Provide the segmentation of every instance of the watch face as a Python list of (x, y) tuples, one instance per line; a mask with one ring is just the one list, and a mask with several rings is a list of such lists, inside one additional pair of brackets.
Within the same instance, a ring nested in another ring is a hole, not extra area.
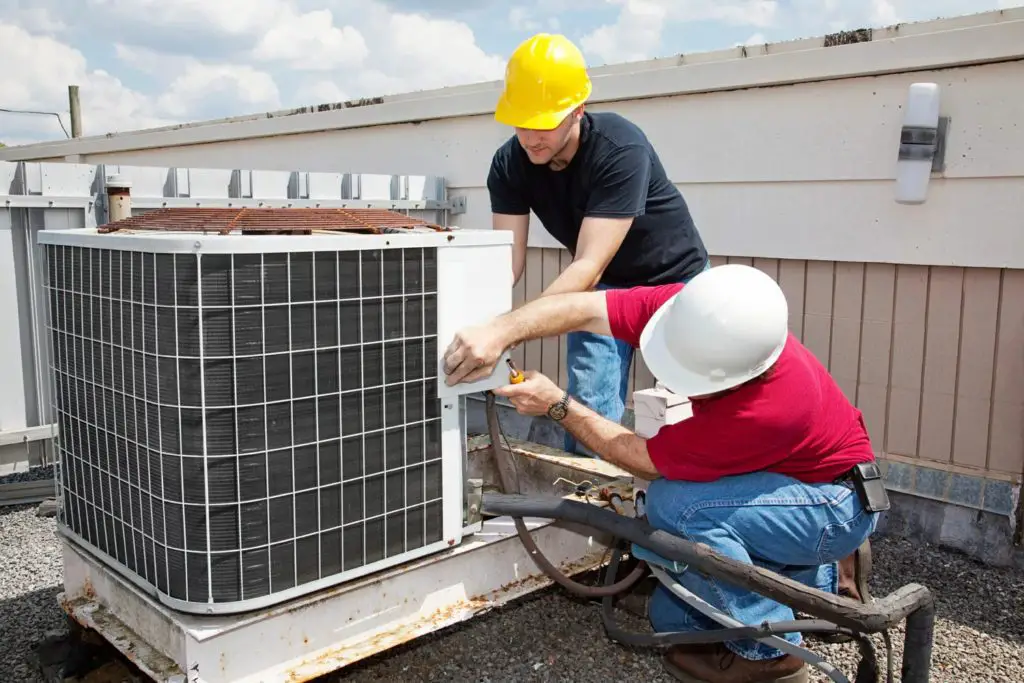
[(564, 418), (567, 412), (567, 406), (561, 403), (556, 404), (549, 409), (549, 416), (556, 421), (560, 420)]

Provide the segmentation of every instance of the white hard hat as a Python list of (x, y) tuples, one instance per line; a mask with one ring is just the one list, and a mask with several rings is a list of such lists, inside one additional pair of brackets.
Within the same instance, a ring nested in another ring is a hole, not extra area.
[(700, 396), (733, 388), (763, 373), (778, 360), (788, 336), (788, 307), (784, 293), (775, 281), (759, 269), (739, 264), (729, 264), (711, 268), (699, 274), (652, 316), (641, 335), (640, 348), (643, 358), (654, 377), (674, 393), (684, 396)]

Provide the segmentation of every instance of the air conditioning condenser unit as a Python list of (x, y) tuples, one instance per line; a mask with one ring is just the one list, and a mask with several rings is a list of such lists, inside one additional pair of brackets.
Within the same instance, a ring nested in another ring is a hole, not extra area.
[(505, 232), (439, 229), (372, 211), (166, 209), (120, 222), (117, 229), (44, 231), (39, 238), (46, 250), (54, 400), (59, 428), (59, 529), (71, 540), (166, 606), (187, 613), (233, 613), (272, 605), (452, 547), (480, 527), (467, 511), (467, 478), (463, 394), (503, 384), (502, 373), (471, 386), (446, 387), (441, 366), (442, 353), (458, 329), (511, 309), (511, 237)]

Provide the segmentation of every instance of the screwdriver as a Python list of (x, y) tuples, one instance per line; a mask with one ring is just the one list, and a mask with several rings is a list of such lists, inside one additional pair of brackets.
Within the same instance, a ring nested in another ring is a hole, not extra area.
[(511, 359), (507, 359), (506, 362), (509, 368), (509, 379), (510, 383), (515, 384), (521, 383), (526, 379), (523, 373), (517, 369), (515, 365)]

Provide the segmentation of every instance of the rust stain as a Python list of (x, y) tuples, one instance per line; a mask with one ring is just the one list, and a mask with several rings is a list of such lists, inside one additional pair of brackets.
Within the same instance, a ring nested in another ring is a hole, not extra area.
[(87, 599), (68, 599), (65, 593), (61, 593), (58, 599), (61, 609), (72, 619), (80, 625), (87, 628), (92, 627), (80, 618), (78, 610), (91, 602)]
[(121, 653), (121, 655), (141, 670), (163, 680), (173, 675), (182, 673), (177, 664), (153, 648), (135, 632), (128, 627), (102, 605), (94, 600), (84, 598), (68, 599), (62, 595), (60, 599), (61, 606), (68, 615), (90, 633), (95, 633), (97, 637), (101, 637)]
[[(552, 582), (546, 575), (537, 574), (509, 582), (485, 594), (460, 600), (438, 609), (410, 624), (402, 624), (392, 629), (383, 631), (355, 647), (332, 648), (321, 654), (301, 662), (292, 669), (287, 679), (288, 683), (302, 683), (313, 680), (330, 671), (334, 671), (381, 652), (392, 649), (412, 641), (425, 634), (468, 619), (491, 609), (504, 599), (513, 599), (524, 593), (543, 587)], [(600, 559), (590, 555), (583, 559), (562, 564), (559, 570), (570, 576), (600, 564)]]
[(378, 234), (407, 231), (451, 232), (451, 229), (394, 211), (369, 208), (204, 208), (198, 207), (180, 208), (175, 207), (158, 209), (100, 226), (96, 230), (102, 234), (132, 231), (175, 231), (182, 232), (228, 234), (233, 231), (240, 231), (244, 234), (311, 234), (315, 232), (332, 233), (340, 232)]
[(823, 42), (823, 47), (831, 47), (872, 41), (873, 33), (870, 28), (862, 28), (848, 31), (841, 31), (826, 35)]

